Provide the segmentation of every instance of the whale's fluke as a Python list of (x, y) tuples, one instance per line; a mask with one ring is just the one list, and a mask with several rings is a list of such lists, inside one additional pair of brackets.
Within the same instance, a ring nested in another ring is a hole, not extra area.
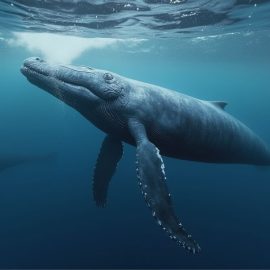
[(94, 172), (93, 183), (93, 193), (94, 199), (97, 205), (97, 206), (104, 207), (106, 203), (107, 199), (107, 192), (110, 180), (115, 172), (118, 163), (122, 156), (123, 152), (123, 146), (121, 141), (111, 136), (106, 136), (101, 147), (100, 153), (97, 160), (96, 165)]

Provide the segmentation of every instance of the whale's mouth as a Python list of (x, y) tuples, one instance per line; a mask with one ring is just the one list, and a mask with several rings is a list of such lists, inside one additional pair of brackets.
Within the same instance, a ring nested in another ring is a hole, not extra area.
[[(25, 77), (32, 83), (40, 88), (62, 100), (65, 101), (68, 96), (69, 99), (88, 98), (86, 99), (96, 100), (100, 98), (84, 85), (81, 84), (79, 80), (75, 80), (76, 76), (63, 75), (65, 70), (72, 70), (68, 66), (54, 65), (46, 62), (37, 57), (33, 57), (25, 60), (20, 70)], [(74, 69), (73, 72), (79, 71)]]
[[(52, 70), (44, 63), (43, 65), (43, 61), (38, 58), (31, 58), (31, 61), (28, 60), (24, 62), (20, 69), (21, 73), (31, 82), (43, 88), (40, 84), (44, 83), (50, 79), (52, 79)], [(39, 64), (36, 63), (39, 62)]]
[(68, 77), (63, 76), (62, 77), (60, 72), (58, 72), (59, 68), (63, 68), (71, 70), (75, 72), (81, 72), (69, 66), (64, 66), (60, 65), (60, 66), (47, 64), (46, 62), (37, 57), (38, 58), (31, 58), (26, 60), (23, 64), (20, 70), (21, 70), (22, 73), (28, 80), (33, 81), (45, 81), (46, 79), (50, 79), (62, 84), (69, 86), (79, 87), (84, 89), (90, 91), (90, 90), (81, 84), (79, 82)]
[(85, 87), (84, 87), (80, 84), (73, 81), (71, 82), (70, 80), (66, 79), (62, 76), (60, 77), (58, 74), (57, 69), (58, 71), (58, 66), (49, 65), (44, 61), (37, 57), (38, 58), (35, 58), (27, 59), (23, 64), (20, 70), (25, 77), (32, 82), (36, 83), (40, 82), (44, 82), (48, 80), (53, 81), (58, 84), (61, 85), (83, 89), (83, 88), (88, 91), (90, 90)]
[(33, 81), (45, 80), (47, 78), (68, 86), (71, 86), (84, 88), (86, 87), (81, 86), (81, 85), (74, 82), (67, 81), (62, 78), (61, 79), (56, 76), (57, 75), (52, 75), (49, 71), (38, 67), (25, 64), (20, 69), (22, 73), (28, 80)]
[(20, 70), (21, 70), (22, 74), (28, 78), (29, 79), (33, 78), (31, 77), (39, 76), (41, 75), (46, 76), (48, 77), (49, 75), (42, 73), (39, 72), (34, 69), (24, 66), (22, 66)]

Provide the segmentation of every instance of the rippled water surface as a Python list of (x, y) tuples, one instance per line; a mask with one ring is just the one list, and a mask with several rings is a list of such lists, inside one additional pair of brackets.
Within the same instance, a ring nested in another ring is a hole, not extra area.
[(270, 0), (138, 0), (134, 1), (58, 0), (0, 0), (0, 214), (0, 268), (224, 268), (270, 268), (270, 214), (270, 170), (250, 166), (195, 163), (164, 157), (168, 187), (172, 195), (175, 210), (181, 221), (202, 248), (202, 253), (193, 256), (175, 244), (157, 225), (146, 205), (137, 184), (135, 164), (135, 149), (125, 144), (124, 155), (108, 189), (108, 203), (105, 209), (97, 208), (93, 202), (92, 187), (93, 170), (105, 134), (90, 123), (74, 110), (27, 81), (19, 70), (26, 57), (37, 56), (50, 62), (80, 65), (108, 70), (127, 77), (169, 88), (205, 100), (217, 100), (229, 102), (226, 111), (246, 124), (270, 146)]
[(65, 33), (71, 33), (79, 35), (109, 36), (118, 37), (136, 36), (145, 37), (179, 37), (182, 33), (182, 36), (227, 33), (233, 31), (243, 31), (260, 30), (269, 27), (269, 16), (270, 8), (267, 0), (228, 0), (224, 1), (218, 0), (151, 0), (123, 1), (59, 0), (20, 0), (14, 1), (6, 0), (2, 0), (0, 9), (1, 21), (1, 28), (12, 27), (18, 30), (60, 32)]

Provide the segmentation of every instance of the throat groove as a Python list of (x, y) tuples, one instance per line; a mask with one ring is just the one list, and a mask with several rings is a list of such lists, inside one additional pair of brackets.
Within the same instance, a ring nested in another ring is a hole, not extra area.
[(110, 125), (114, 128), (119, 128), (124, 129), (126, 125), (125, 121), (118, 116), (118, 114), (111, 109), (109, 108), (113, 105), (111, 103), (107, 102), (101, 106), (102, 113), (103, 113), (106, 119)]

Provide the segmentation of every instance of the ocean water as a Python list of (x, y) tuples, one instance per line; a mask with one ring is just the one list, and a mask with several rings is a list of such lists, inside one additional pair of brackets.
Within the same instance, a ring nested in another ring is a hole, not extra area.
[(92, 173), (105, 134), (96, 128), (73, 109), (28, 82), (19, 70), (24, 59), (31, 56), (39, 56), (51, 62), (90, 66), (112, 71), (131, 78), (155, 84), (206, 100), (223, 100), (228, 102), (227, 111), (247, 125), (270, 145), (270, 1), (220, 0), (181, 0), (107, 1), (69, 0), (45, 1), (2, 0), (0, 4), (0, 146), (1, 152), (0, 161), (11, 160), (9, 167), (0, 171), (0, 241), (0, 268), (270, 268), (270, 214), (270, 169), (244, 165), (203, 164), (164, 157), (169, 187), (177, 215), (202, 248), (201, 254), (192, 255), (176, 245), (156, 224), (145, 204), (138, 186), (135, 171), (135, 148), (125, 144), (124, 155), (110, 184), (106, 209), (96, 208), (92, 194)]

